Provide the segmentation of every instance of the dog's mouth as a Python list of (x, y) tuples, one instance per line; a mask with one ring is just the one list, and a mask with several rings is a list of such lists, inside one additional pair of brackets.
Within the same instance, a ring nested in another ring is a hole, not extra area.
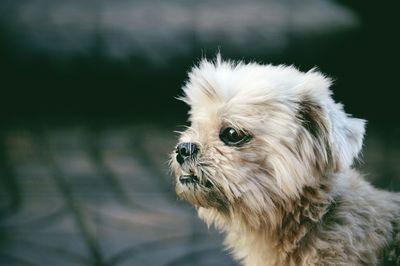
[(182, 185), (197, 184), (199, 181), (198, 177), (194, 175), (183, 175), (179, 177), (179, 181)]
[(200, 179), (195, 175), (181, 175), (179, 178), (179, 182), (183, 185), (202, 185), (208, 188), (214, 187), (210, 180), (205, 180), (205, 182), (200, 182)]
[(190, 173), (182, 175), (177, 178), (177, 184), (175, 188), (177, 195), (182, 199), (196, 206), (206, 208), (216, 208), (221, 211), (226, 212), (228, 209), (228, 201), (225, 196), (222, 192), (217, 183), (212, 183), (212, 180), (207, 179), (205, 176), (198, 175), (194, 175)]

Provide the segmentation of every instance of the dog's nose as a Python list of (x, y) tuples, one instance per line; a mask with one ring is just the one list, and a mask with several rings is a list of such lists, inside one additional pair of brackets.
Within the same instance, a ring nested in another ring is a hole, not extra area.
[(197, 145), (193, 143), (186, 142), (184, 143), (180, 143), (177, 147), (177, 151), (176, 149), (177, 155), (177, 161), (181, 164), (183, 163), (186, 158), (191, 157), (197, 154), (198, 150), (198, 146)]

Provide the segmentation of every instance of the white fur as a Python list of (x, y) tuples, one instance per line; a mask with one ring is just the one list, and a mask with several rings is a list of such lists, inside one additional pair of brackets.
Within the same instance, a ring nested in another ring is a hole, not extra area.
[[(177, 180), (176, 191), (179, 196), (197, 207), (201, 218), (209, 225), (213, 224), (226, 233), (225, 245), (232, 250), (236, 258), (248, 266), (275, 265), (361, 265), (378, 263), (382, 250), (393, 242), (398, 231), (400, 212), (400, 195), (377, 191), (350, 167), (362, 148), (365, 121), (351, 117), (344, 112), (342, 105), (334, 102), (330, 90), (331, 80), (315, 69), (304, 73), (291, 66), (278, 66), (249, 63), (224, 61), (219, 54), (215, 61), (203, 60), (190, 71), (188, 80), (183, 88), (184, 94), (181, 99), (190, 105), (190, 127), (181, 134), (180, 141), (196, 143), (200, 154), (181, 165), (177, 164), (174, 152), (170, 162), (172, 171), (177, 178), (182, 175), (197, 175), (199, 183), (185, 186)], [(237, 147), (224, 144), (218, 135), (225, 127), (231, 127), (252, 135), (249, 142)]]

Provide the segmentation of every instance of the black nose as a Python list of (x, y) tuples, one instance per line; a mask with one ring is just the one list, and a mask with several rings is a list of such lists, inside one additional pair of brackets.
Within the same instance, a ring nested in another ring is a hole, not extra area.
[(177, 151), (176, 149), (177, 155), (177, 157), (176, 158), (179, 163), (182, 164), (186, 158), (194, 156), (198, 151), (198, 147), (196, 144), (192, 143), (184, 142), (186, 143), (180, 143), (177, 147)]

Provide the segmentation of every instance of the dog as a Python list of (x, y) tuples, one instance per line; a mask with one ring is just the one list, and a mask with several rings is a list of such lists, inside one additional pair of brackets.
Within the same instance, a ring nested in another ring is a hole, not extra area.
[(189, 116), (190, 126), (180, 134), (179, 142), (170, 159), (170, 170), (176, 178), (176, 192), (179, 197), (195, 206), (200, 218), (226, 234), (225, 245), (242, 265), (251, 266), (281, 265), (400, 265), (400, 194), (376, 189), (365, 180), (361, 174), (352, 168), (353, 161), (358, 158), (362, 145), (366, 121), (352, 117), (344, 112), (343, 106), (332, 99), (331, 80), (315, 69), (303, 73), (292, 66), (247, 63), (225, 60), (218, 54), (215, 60), (202, 59), (189, 73), (180, 99), (190, 106)]

